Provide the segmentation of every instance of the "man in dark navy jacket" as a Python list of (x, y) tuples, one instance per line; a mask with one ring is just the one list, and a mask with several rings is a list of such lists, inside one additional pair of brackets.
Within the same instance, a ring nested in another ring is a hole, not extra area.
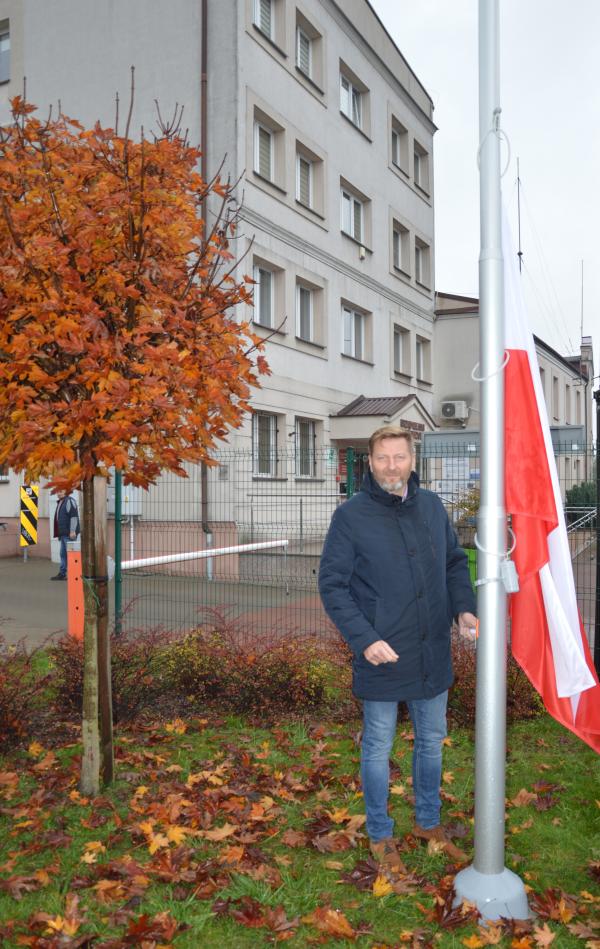
[(361, 774), (371, 851), (378, 860), (389, 867), (404, 870), (393, 836), (393, 821), (388, 813), (389, 758), (396, 729), (398, 701), (406, 701), (415, 733), (412, 768), (416, 823), (412, 833), (422, 840), (435, 840), (456, 861), (467, 858), (450, 840), (440, 822), (440, 787), (448, 689), (453, 680), (450, 641), (451, 624), (456, 617), (461, 634), (472, 638), (476, 624), (475, 601), (464, 551), (460, 547), (441, 501), (434, 493), (420, 488), (414, 468), (414, 448), (411, 434), (392, 425), (375, 430), (369, 442), (369, 468), (360, 491), (337, 509), (332, 518), (320, 562), (319, 588), (324, 607), (353, 652), (353, 694), (363, 702), (363, 731), (361, 753)]

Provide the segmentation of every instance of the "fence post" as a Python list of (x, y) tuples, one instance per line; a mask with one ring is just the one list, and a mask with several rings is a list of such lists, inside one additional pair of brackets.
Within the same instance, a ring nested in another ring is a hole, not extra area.
[(347, 488), (347, 493), (346, 491), (347, 498), (353, 497), (354, 491), (354, 447), (350, 447), (346, 449)]
[(114, 527), (115, 535), (114, 544), (115, 566), (114, 589), (115, 633), (118, 637), (121, 633), (122, 607), (122, 570), (121, 566), (122, 562), (122, 474), (120, 470), (116, 470), (115, 475), (115, 498)]
[(300, 521), (299, 525), (300, 539), (300, 553), (303, 553), (304, 550), (303, 545), (303, 500), (300, 496), (299, 503), (299, 513)]
[(594, 391), (594, 398), (596, 402), (596, 514), (596, 571), (595, 604), (594, 649), (594, 663), (596, 672), (600, 678), (600, 388)]

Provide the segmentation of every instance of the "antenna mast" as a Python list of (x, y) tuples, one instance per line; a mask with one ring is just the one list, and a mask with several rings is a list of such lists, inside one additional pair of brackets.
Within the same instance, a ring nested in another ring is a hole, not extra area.
[(519, 159), (517, 156), (517, 191), (518, 213), (518, 248), (519, 268), (520, 274), (522, 270), (522, 259), (523, 253), (521, 247), (521, 220), (520, 197), (520, 188), (521, 184), (520, 180)]

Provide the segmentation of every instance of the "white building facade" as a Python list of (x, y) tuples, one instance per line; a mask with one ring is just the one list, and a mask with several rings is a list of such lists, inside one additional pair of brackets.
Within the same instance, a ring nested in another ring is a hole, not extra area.
[[(435, 301), (434, 354), (435, 401), (432, 412), (440, 430), (429, 440), (441, 446), (477, 445), (480, 425), (480, 385), (471, 376), (479, 361), (479, 301), (475, 298), (437, 292)], [(591, 337), (582, 337), (580, 352), (577, 356), (562, 356), (537, 336), (534, 340), (560, 481), (563, 489), (592, 479), (593, 416), (594, 412), (593, 391), (594, 370)]]
[[(242, 181), (244, 211), (236, 249), (256, 281), (254, 309), (240, 313), (266, 341), (266, 357), (272, 372), (252, 398), (254, 413), (230, 439), (231, 446), (253, 452), (253, 479), (267, 491), (287, 482), (287, 487), (318, 490), (322, 480), (310, 453), (322, 448), (365, 447), (365, 401), (356, 419), (351, 409), (358, 397), (399, 407), (392, 418), (421, 432), (433, 430), (434, 204), (432, 101), (366, 0), (168, 0), (134, 0), (100, 3), (95, 0), (0, 0), (0, 123), (8, 120), (8, 98), (24, 91), (44, 116), (51, 105), (87, 124), (115, 125), (115, 92), (119, 94), (122, 132), (128, 103), (131, 65), (135, 66), (135, 102), (131, 134), (156, 127), (156, 99), (163, 115), (170, 116), (177, 103), (184, 106), (183, 126), (193, 144), (199, 142), (204, 100), (207, 135), (203, 145), (212, 174), (225, 158), (223, 174)], [(13, 518), (18, 512), (18, 481), (9, 473), (0, 485), (0, 519)], [(291, 445), (297, 447), (293, 466), (281, 464)], [(47, 499), (42, 491), (40, 515), (48, 515)], [(372, 416), (372, 427), (389, 416)]]

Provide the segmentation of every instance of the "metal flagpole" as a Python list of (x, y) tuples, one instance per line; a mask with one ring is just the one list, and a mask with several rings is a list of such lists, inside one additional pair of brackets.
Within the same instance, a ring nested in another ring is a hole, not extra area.
[(475, 762), (475, 852), (473, 865), (459, 872), (455, 879), (456, 902), (466, 899), (476, 904), (483, 917), (490, 919), (527, 917), (529, 913), (524, 885), (520, 878), (504, 866), (506, 722), (506, 595), (502, 568), (506, 555), (506, 517), (504, 501), (504, 307), (499, 118), (499, 0), (479, 0), (480, 234), (481, 242), (479, 266), (480, 290), (481, 454), (481, 501), (477, 530), (478, 552), (478, 609), (480, 632), (477, 648), (476, 735)]

